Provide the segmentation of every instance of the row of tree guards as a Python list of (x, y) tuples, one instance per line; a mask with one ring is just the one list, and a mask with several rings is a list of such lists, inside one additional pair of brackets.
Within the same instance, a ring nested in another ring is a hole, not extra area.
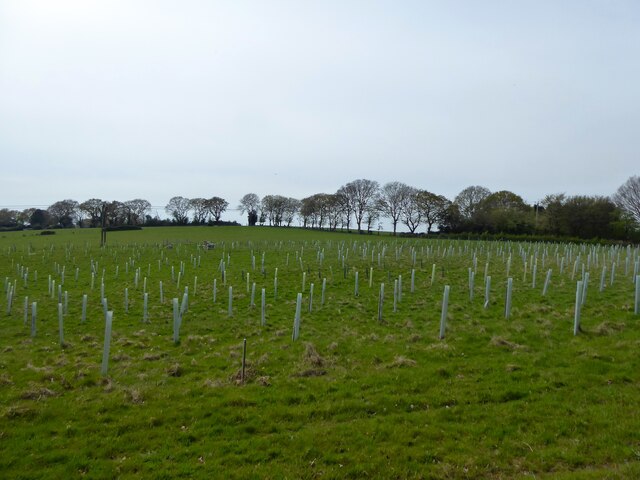
[[(537, 289), (538, 265), (546, 270), (541, 296), (547, 296), (552, 283), (553, 271), (549, 264), (555, 263), (561, 276), (569, 276), (576, 284), (573, 334), (580, 333), (581, 312), (587, 298), (591, 269), (596, 268), (599, 272), (599, 292), (614, 284), (618, 265), (622, 264), (625, 277), (633, 270), (631, 278), (635, 286), (634, 313), (640, 314), (640, 258), (637, 248), (630, 248), (569, 245), (536, 247), (519, 245), (482, 243), (471, 251), (468, 243), (453, 242), (428, 245), (419, 249), (414, 245), (396, 244), (395, 249), (387, 244), (353, 243), (342, 242), (337, 245), (337, 260), (345, 281), (353, 271), (353, 296), (361, 297), (360, 271), (349, 269), (349, 258), (370, 263), (364, 271), (371, 291), (377, 266), (393, 285), (393, 312), (397, 312), (403, 296), (403, 278), (401, 274), (392, 279), (388, 264), (388, 252), (394, 252), (396, 267), (404, 255), (404, 249), (409, 248), (410, 278), (410, 293), (416, 293), (416, 264), (423, 268), (424, 258), (440, 259), (444, 263), (452, 257), (470, 254), (471, 265), (468, 269), (468, 294), (470, 303), (474, 301), (476, 277), (480, 256), (484, 255), (484, 290), (483, 308), (491, 306), (492, 277), (489, 273), (491, 259), (500, 259), (504, 264), (507, 277), (504, 299), (504, 318), (511, 318), (514, 282), (512, 259), (520, 257), (522, 261), (522, 283)], [(305, 269), (303, 258), (305, 245), (295, 252), (295, 269), (300, 271), (300, 290), (297, 294), (293, 318), (292, 341), (299, 339), (303, 310), (312, 313), (315, 307), (315, 284), (309, 281), (310, 268)], [(59, 344), (64, 347), (64, 319), (69, 310), (69, 292), (62, 287), (69, 281), (65, 278), (66, 266), (54, 262), (52, 273), (47, 275), (47, 297), (57, 302)], [(97, 276), (101, 270), (99, 301), (104, 315), (105, 333), (102, 372), (107, 375), (111, 329), (115, 311), (109, 309), (105, 291), (106, 266), (98, 267), (102, 261), (90, 258), (90, 290), (94, 290)], [(11, 281), (7, 275), (4, 280), (7, 315), (11, 315), (19, 287), (26, 290), (38, 283), (38, 273), (21, 262), (14, 262), (14, 251), (6, 251), (18, 277)], [(142, 309), (141, 322), (150, 323), (148, 280), (136, 262), (141, 256), (141, 247), (133, 246), (133, 253), (124, 264), (125, 276), (131, 277), (132, 287), (138, 294), (142, 286)], [(162, 249), (156, 265), (159, 273), (165, 265), (170, 267), (172, 283), (177, 291), (184, 281), (187, 265), (196, 270), (200, 268), (203, 251), (198, 247), (196, 254), (192, 253), (188, 261), (180, 260), (177, 270)], [(183, 296), (172, 298), (173, 318), (173, 342), (179, 343), (183, 318), (189, 307), (189, 286), (184, 286)], [(234, 287), (227, 284), (231, 253), (224, 249), (217, 270), (223, 286), (228, 289), (227, 316), (232, 317), (234, 313)], [(24, 296), (23, 316), (25, 327), (30, 323), (31, 337), (37, 337), (38, 303)], [(440, 316), (439, 339), (445, 339), (451, 284), (444, 286)], [(249, 297), (249, 306), (254, 309), (257, 284), (251, 271), (242, 270), (241, 277)], [(260, 325), (267, 325), (267, 287), (260, 287)], [(385, 307), (385, 281), (379, 284), (377, 314), (378, 321), (383, 322)], [(319, 277), (325, 262), (325, 249), (316, 243), (315, 261)], [(81, 323), (86, 322), (89, 298), (88, 294), (82, 293)], [(326, 300), (327, 277), (322, 277), (319, 306), (324, 308)], [(129, 286), (123, 289), (123, 309), (125, 314), (129, 314), (130, 298)], [(432, 263), (428, 287), (433, 287), (436, 282), (438, 269), (437, 263)], [(211, 301), (216, 305), (218, 294), (218, 278), (213, 278), (211, 289)], [(278, 268), (275, 267), (273, 281), (273, 300), (278, 300)], [(120, 275), (120, 264), (107, 263), (117, 282)], [(261, 257), (259, 278), (266, 279), (265, 251)], [(164, 304), (164, 283), (161, 279), (158, 284), (158, 298), (160, 305)], [(65, 259), (76, 264), (72, 249), (66, 246)], [(198, 287), (198, 275), (193, 275), (192, 292), (195, 297)], [(44, 265), (54, 250), (44, 250), (41, 258)], [(110, 246), (112, 257), (127, 249)], [(251, 249), (251, 270), (256, 271), (256, 257)], [(74, 282), (79, 283), (80, 267), (75, 266)], [(151, 262), (145, 271), (149, 277), (152, 273)], [(303, 309), (303, 295), (308, 291), (307, 302)], [(285, 267), (289, 267), (290, 251), (286, 256)], [(329, 265), (330, 278), (333, 278), (333, 265)], [(241, 246), (232, 242), (231, 251)], [(282, 242), (275, 245), (275, 249), (282, 249)], [(330, 241), (326, 247), (332, 248)]]

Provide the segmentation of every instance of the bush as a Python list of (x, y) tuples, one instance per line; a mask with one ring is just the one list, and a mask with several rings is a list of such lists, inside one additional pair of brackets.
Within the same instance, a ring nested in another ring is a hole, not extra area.
[(54, 235), (56, 232), (52, 230), (42, 230), (40, 233), (40, 235)]

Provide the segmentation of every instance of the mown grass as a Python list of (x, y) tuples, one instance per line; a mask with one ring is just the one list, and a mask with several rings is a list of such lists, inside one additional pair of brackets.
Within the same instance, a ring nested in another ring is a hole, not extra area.
[[(18, 232), (0, 236), (0, 280), (14, 281), (18, 292), (8, 315), (6, 291), (0, 299), (0, 473), (6, 478), (461, 478), (640, 478), (638, 316), (633, 315), (633, 285), (623, 266), (627, 255), (637, 259), (638, 250), (593, 247), (399, 239), (286, 229), (204, 228), (150, 228), (142, 231), (109, 233), (109, 247), (100, 250), (97, 230), (77, 230), (44, 237)], [(589, 253), (599, 258), (590, 262), (591, 279), (579, 336), (572, 335), (576, 278), (570, 279), (576, 252), (586, 264)], [(108, 306), (115, 312), (108, 377), (99, 375), (105, 324), (99, 297), (102, 269)], [(65, 346), (58, 344), (57, 292), (52, 299), (47, 290), (48, 275), (59, 282), (63, 265), (70, 309), (65, 317)], [(183, 319), (180, 343), (173, 344), (171, 298), (180, 297), (189, 285), (189, 308)], [(307, 276), (299, 341), (291, 340), (296, 295), (302, 288), (302, 270)], [(33, 339), (23, 321), (23, 298), (38, 302), (38, 332)], [(438, 340), (443, 285), (452, 286), (446, 339)], [(510, 251), (514, 287), (512, 317), (504, 319), (507, 258)], [(537, 288), (532, 288), (530, 270), (525, 281), (521, 253), (538, 254)], [(617, 260), (617, 280), (599, 293), (599, 270)], [(487, 258), (493, 282), (491, 305), (484, 309), (483, 271)], [(142, 276), (148, 280), (150, 323), (142, 323)], [(572, 262), (560, 275), (554, 251), (571, 251)], [(474, 300), (469, 301), (468, 274), (475, 253), (477, 261)], [(403, 296), (393, 313), (393, 280), (402, 274)], [(379, 282), (385, 282), (386, 295), (382, 323), (377, 320)], [(267, 325), (260, 326), (260, 288), (267, 291)], [(250, 307), (245, 274), (256, 284), (256, 307)], [(245, 382), (239, 380), (244, 337), (248, 346)], [(547, 267), (554, 270), (548, 296), (540, 295)], [(89, 295), (88, 322), (81, 324), (81, 297)], [(227, 316), (227, 286), (233, 285), (233, 316)], [(171, 277), (183, 261), (185, 272), (179, 287)], [(320, 305), (321, 278), (327, 278), (326, 302)], [(312, 313), (307, 309), (310, 282), (315, 286)], [(123, 288), (129, 288), (129, 312), (123, 308)], [(165, 301), (159, 304), (158, 281), (164, 281)], [(354, 272), (360, 273), (359, 297), (354, 295)], [(222, 258), (226, 263), (226, 287), (218, 267)], [(416, 269), (415, 293), (410, 292), (411, 267)], [(99, 265), (91, 291), (91, 261)], [(278, 268), (278, 296), (273, 295), (273, 275)], [(30, 268), (25, 287), (18, 268)], [(205, 240), (217, 243), (214, 250), (199, 246)], [(137, 289), (134, 284), (134, 269), (142, 269)], [(216, 304), (212, 300), (213, 278), (218, 286)], [(374, 283), (369, 288), (368, 271), (374, 267)], [(431, 286), (433, 263), (438, 274)], [(265, 273), (260, 270), (264, 251)]]

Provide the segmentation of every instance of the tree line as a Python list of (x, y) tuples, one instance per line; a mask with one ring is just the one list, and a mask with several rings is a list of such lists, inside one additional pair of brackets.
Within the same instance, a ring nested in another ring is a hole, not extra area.
[[(424, 189), (419, 189), (397, 181), (389, 182), (381, 186), (374, 180), (357, 179), (347, 183), (333, 193), (318, 193), (302, 199), (297, 199), (280, 195), (267, 195), (261, 198), (256, 193), (248, 193), (240, 199), (238, 210), (247, 216), (247, 225), (292, 226), (296, 221), (301, 227), (334, 230), (342, 229), (368, 233), (381, 228), (381, 220), (389, 220), (395, 235), (399, 225), (404, 225), (411, 234), (440, 232), (452, 234), (471, 233), (566, 236), (584, 239), (599, 238), (640, 241), (640, 177), (632, 176), (611, 196), (548, 194), (538, 203), (528, 204), (518, 194), (505, 190), (493, 192), (482, 186), (468, 186), (452, 199)], [(152, 206), (147, 200), (109, 201), (93, 198), (81, 203), (68, 199), (56, 202), (46, 209), (28, 209), (21, 211), (0, 209), (0, 227), (8, 228), (89, 227), (127, 225), (197, 224), (220, 224), (229, 204), (225, 199), (216, 196), (206, 199), (177, 196), (170, 199), (165, 208), (170, 220), (150, 216)]]

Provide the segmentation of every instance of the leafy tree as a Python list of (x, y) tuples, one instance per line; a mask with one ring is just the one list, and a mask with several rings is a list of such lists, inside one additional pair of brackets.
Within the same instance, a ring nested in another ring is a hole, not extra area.
[(18, 223), (18, 218), (19, 212), (14, 210), (10, 210), (6, 208), (2, 208), (4, 209), (0, 209), (0, 227), (15, 227)]
[(221, 219), (222, 213), (225, 212), (229, 204), (227, 201), (220, 197), (214, 196), (206, 201), (207, 210), (213, 217), (214, 221), (219, 222)]
[(77, 201), (69, 199), (58, 201), (51, 205), (48, 209), (49, 214), (54, 220), (54, 222), (66, 228), (73, 226), (77, 211), (79, 205)]
[(96, 198), (92, 198), (85, 201), (79, 204), (79, 209), (86, 214), (89, 218), (89, 225), (92, 227), (99, 227), (101, 224), (101, 218), (104, 201)]
[(244, 195), (240, 201), (238, 208), (241, 214), (247, 213), (248, 217), (248, 226), (253, 226), (257, 224), (258, 218), (258, 212), (260, 208), (261, 204), (260, 198), (257, 194), (253, 193), (249, 193)]
[(393, 227), (393, 234), (396, 235), (397, 225), (400, 219), (402, 212), (402, 207), (411, 193), (411, 187), (401, 182), (394, 181), (385, 184), (381, 189), (378, 203), (381, 213), (390, 219)]
[(467, 221), (471, 221), (480, 202), (490, 195), (490, 190), (481, 186), (469, 186), (461, 191), (455, 198), (454, 202), (458, 207), (460, 213), (463, 219)]
[(416, 193), (415, 200), (420, 211), (423, 222), (427, 224), (427, 234), (430, 234), (432, 229), (433, 225), (439, 222), (443, 219), (447, 208), (451, 202), (445, 197), (441, 195), (437, 195), (431, 192), (425, 190), (421, 190)]
[(40, 209), (35, 209), (31, 215), (29, 222), (32, 227), (38, 229), (45, 228), (49, 225), (51, 221), (51, 217), (48, 211)]
[(475, 212), (473, 222), (473, 227), (478, 231), (487, 231), (493, 233), (499, 233), (497, 232), (520, 234), (533, 232), (532, 211), (530, 206), (528, 206), (520, 196), (510, 191), (503, 190), (491, 194), (484, 198), (478, 205)]
[(176, 196), (171, 198), (165, 208), (165, 211), (173, 218), (174, 222), (179, 224), (186, 225), (189, 220), (189, 212), (192, 207), (190, 200), (181, 196)]
[(123, 202), (115, 200), (110, 202), (106, 202), (104, 206), (105, 224), (112, 226), (117, 226), (126, 224), (129, 218), (129, 211)]

